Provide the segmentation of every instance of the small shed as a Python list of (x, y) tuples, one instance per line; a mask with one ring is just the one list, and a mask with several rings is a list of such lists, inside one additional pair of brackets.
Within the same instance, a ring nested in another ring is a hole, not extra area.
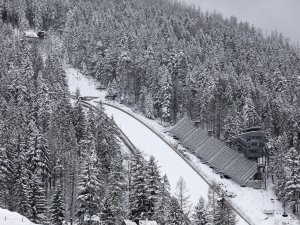
[(36, 31), (28, 30), (30, 31), (26, 31), (24, 34), (25, 38), (30, 42), (39, 42), (39, 40), (43, 40), (47, 35), (45, 31), (41, 31), (35, 32)]

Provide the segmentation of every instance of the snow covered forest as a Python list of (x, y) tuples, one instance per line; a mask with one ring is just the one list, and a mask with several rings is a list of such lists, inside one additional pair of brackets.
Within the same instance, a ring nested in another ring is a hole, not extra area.
[[(295, 214), (300, 195), (300, 53), (282, 34), (274, 32), (267, 37), (258, 29), (245, 22), (239, 22), (236, 17), (224, 18), (220, 14), (203, 12), (199, 9), (169, 0), (0, 0), (0, 207), (18, 212), (35, 223), (59, 225), (64, 221), (74, 224), (92, 224), (85, 218), (97, 215), (107, 225), (120, 224), (126, 218), (134, 221), (144, 219), (155, 220), (160, 225), (182, 224), (211, 225), (223, 224), (230, 225), (236, 224), (235, 216), (229, 207), (210, 189), (208, 202), (201, 199), (196, 207), (190, 207), (184, 179), (178, 181), (178, 194), (171, 196), (167, 175), (160, 174), (155, 158), (145, 159), (141, 153), (134, 158), (126, 151), (113, 131), (114, 126), (100, 107), (100, 112), (84, 109), (78, 91), (74, 100), (70, 98), (65, 70), (67, 64), (94, 78), (104, 86), (118, 88), (118, 101), (141, 112), (148, 118), (160, 120), (168, 127), (186, 115), (194, 120), (211, 127), (214, 136), (227, 142), (244, 128), (259, 125), (265, 130), (268, 140), (267, 147), (270, 177), (275, 185), (276, 196)], [(23, 32), (45, 30), (47, 34), (46, 38), (35, 43), (26, 39)]]

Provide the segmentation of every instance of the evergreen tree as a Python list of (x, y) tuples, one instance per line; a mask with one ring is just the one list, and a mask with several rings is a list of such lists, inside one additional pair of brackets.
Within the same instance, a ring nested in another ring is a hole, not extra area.
[(78, 143), (83, 139), (86, 131), (86, 121), (84, 112), (80, 97), (80, 93), (78, 89), (76, 91), (76, 101), (75, 106), (73, 110), (73, 124), (75, 129), (75, 133), (77, 140)]
[(155, 158), (152, 156), (151, 156), (148, 163), (147, 168), (147, 181), (146, 179), (147, 184), (146, 188), (148, 189), (148, 214), (148, 219), (153, 219), (157, 208), (158, 200), (159, 196), (160, 178), (161, 180), (157, 164)]
[(51, 206), (50, 210), (51, 212), (51, 221), (53, 225), (62, 225), (64, 220), (64, 214), (63, 199), (63, 195), (61, 186), (60, 181), (56, 182), (58, 183), (55, 190), (54, 195)]
[(159, 193), (158, 204), (155, 206), (157, 207), (155, 211), (154, 219), (158, 222), (158, 224), (164, 225), (167, 224), (169, 207), (170, 203), (171, 196), (170, 191), (170, 185), (168, 179), (166, 175), (164, 175), (162, 179), (162, 181), (159, 188)]
[(180, 208), (180, 210), (184, 212), (187, 216), (190, 214), (191, 208), (191, 204), (189, 200), (190, 196), (187, 194), (188, 190), (186, 186), (186, 184), (183, 178), (181, 177), (180, 177), (177, 183), (177, 188), (176, 186), (177, 191), (176, 194), (176, 198), (179, 204)]
[(40, 222), (45, 220), (46, 204), (45, 189), (44, 189), (40, 175), (36, 174), (34, 174), (31, 179), (30, 183), (29, 196), (29, 201), (31, 209), (31, 214), (29, 218), (34, 222), (36, 223), (40, 223)]
[(152, 93), (148, 93), (147, 95), (146, 93), (145, 100), (145, 115), (147, 118), (154, 119), (154, 105), (153, 98), (151, 94)]
[(215, 219), (218, 209), (218, 201), (219, 197), (218, 194), (220, 191), (220, 187), (217, 183), (213, 181), (212, 185), (209, 189), (208, 194), (208, 200), (207, 213), (207, 217), (210, 224), (215, 224), (216, 220), (216, 217)]
[(162, 80), (162, 84), (161, 95), (162, 107), (161, 109), (162, 113), (161, 118), (162, 116), (163, 121), (167, 122), (171, 122), (170, 121), (172, 117), (172, 83), (171, 76), (167, 68), (166, 67), (162, 67), (162, 74), (161, 72)]
[(208, 224), (218, 224), (235, 225), (236, 223), (236, 215), (226, 201), (225, 197), (223, 195), (219, 196), (220, 191), (220, 187), (217, 183), (213, 182), (213, 186), (209, 188), (209, 192), (208, 195), (209, 199), (208, 206), (208, 210), (207, 214)]
[(194, 209), (193, 218), (194, 224), (197, 225), (207, 225), (208, 223), (207, 214), (205, 204), (205, 200), (201, 197), (198, 202)]
[(112, 160), (117, 153), (119, 146), (118, 140), (116, 138), (114, 129), (115, 129), (113, 125), (111, 120), (104, 114), (103, 108), (100, 103), (100, 105), (99, 110), (95, 120), (95, 139), (96, 151), (97, 155), (101, 162), (102, 170), (102, 171), (105, 176), (108, 175), (109, 171), (110, 171), (111, 165)]
[(108, 220), (114, 219), (112, 220), (117, 224), (121, 222), (122, 218), (122, 209), (124, 186), (124, 180), (122, 162), (122, 156), (120, 151), (118, 151), (118, 153), (113, 160), (111, 165), (112, 167), (108, 176), (107, 194), (106, 201), (106, 210), (101, 213), (106, 214), (107, 213), (111, 215), (105, 215), (105, 217), (109, 218)]
[(287, 155), (285, 156), (289, 170), (287, 174), (288, 174), (288, 178), (286, 181), (283, 192), (284, 192), (284, 202), (286, 202), (291, 208), (294, 214), (298, 213), (297, 212), (297, 203), (300, 191), (300, 155), (298, 151), (293, 147), (287, 152)]
[(214, 218), (214, 222), (215, 224), (234, 225), (236, 224), (236, 216), (235, 214), (226, 201), (226, 200), (224, 196), (221, 196), (221, 197), (217, 199), (217, 206), (215, 212)]
[(44, 78), (42, 74), (43, 73), (39, 73), (37, 79), (36, 98), (35, 96), (36, 105), (37, 105), (35, 109), (33, 110), (36, 110), (36, 115), (37, 127), (41, 130), (43, 134), (47, 131), (48, 131), (50, 119), (51, 111), (52, 113), (51, 107), (51, 103), (49, 93), (49, 88), (47, 82)]
[(1, 197), (0, 199), (6, 195), (6, 191), (8, 187), (8, 183), (13, 171), (12, 170), (12, 163), (9, 158), (7, 154), (6, 148), (0, 147), (0, 181), (1, 187), (3, 187), (1, 191), (0, 190)]
[(32, 209), (30, 203), (30, 186), (29, 177), (29, 173), (23, 162), (22, 164), (21, 162), (18, 169), (17, 167), (16, 176), (16, 180), (15, 185), (16, 189), (14, 191), (14, 195), (16, 207), (16, 211), (25, 216), (31, 216), (32, 214)]
[(112, 208), (113, 206), (108, 198), (104, 201), (104, 202), (102, 211), (100, 215), (101, 221), (102, 221), (106, 224), (109, 225), (113, 225), (117, 224), (116, 219), (116, 215), (113, 211)]
[(147, 192), (146, 185), (147, 187), (147, 181), (146, 183), (147, 178), (146, 167), (145, 162), (141, 155), (137, 155), (133, 160), (131, 170), (132, 176), (131, 181), (132, 179), (132, 184), (129, 202), (130, 204), (130, 218), (134, 221), (142, 220), (147, 218), (148, 209), (149, 205), (149, 195)]
[(167, 224), (181, 225), (185, 225), (184, 218), (184, 213), (180, 208), (180, 206), (178, 202), (175, 197), (174, 199), (173, 196), (170, 201), (170, 203), (167, 220), (168, 221)]
[(43, 135), (39, 132), (34, 121), (32, 120), (31, 119), (29, 126), (29, 132), (28, 144), (27, 161), (29, 165), (29, 167), (32, 173), (40, 173), (42, 176), (43, 181), (45, 181), (46, 177), (48, 176), (49, 170), (49, 154), (48, 145), (46, 140)]
[(96, 165), (97, 161), (97, 158), (93, 148), (89, 148), (82, 152), (84, 153), (82, 161), (83, 165), (81, 171), (77, 188), (78, 190), (77, 197), (78, 209), (76, 214), (80, 218), (81, 222), (86, 215), (89, 219), (90, 218), (99, 211), (100, 204), (101, 200), (100, 201), (101, 189), (101, 184), (98, 177), (98, 173)]

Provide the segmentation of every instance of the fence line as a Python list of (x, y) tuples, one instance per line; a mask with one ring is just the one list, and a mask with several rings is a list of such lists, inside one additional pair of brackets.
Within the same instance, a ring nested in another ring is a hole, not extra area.
[(7, 223), (5, 222), (14, 221), (15, 221), (32, 225), (36, 225), (27, 219), (28, 218), (22, 217), (16, 218), (5, 216), (0, 216), (0, 224), (2, 224), (3, 220), (5, 225)]

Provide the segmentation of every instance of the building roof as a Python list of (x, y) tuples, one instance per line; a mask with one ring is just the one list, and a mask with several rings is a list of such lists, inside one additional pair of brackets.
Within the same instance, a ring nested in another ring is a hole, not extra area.
[(218, 139), (214, 137), (209, 137), (207, 131), (200, 128), (196, 128), (192, 120), (188, 118), (184, 118), (178, 122), (170, 131), (172, 134), (182, 140), (183, 146), (187, 148), (195, 154), (199, 158), (204, 162), (207, 162), (211, 166), (217, 171), (230, 177), (234, 180), (241, 185), (245, 185), (248, 180), (257, 172), (257, 162), (253, 160), (247, 159), (244, 155), (233, 149), (232, 149)]
[(37, 33), (33, 31), (26, 31), (25, 33), (25, 37), (34, 38), (38, 38)]
[(137, 225), (135, 222), (128, 220), (124, 220), (125, 225)]
[(140, 220), (139, 223), (139, 225), (157, 225), (157, 222), (155, 221), (150, 221), (146, 220), (148, 221)]

